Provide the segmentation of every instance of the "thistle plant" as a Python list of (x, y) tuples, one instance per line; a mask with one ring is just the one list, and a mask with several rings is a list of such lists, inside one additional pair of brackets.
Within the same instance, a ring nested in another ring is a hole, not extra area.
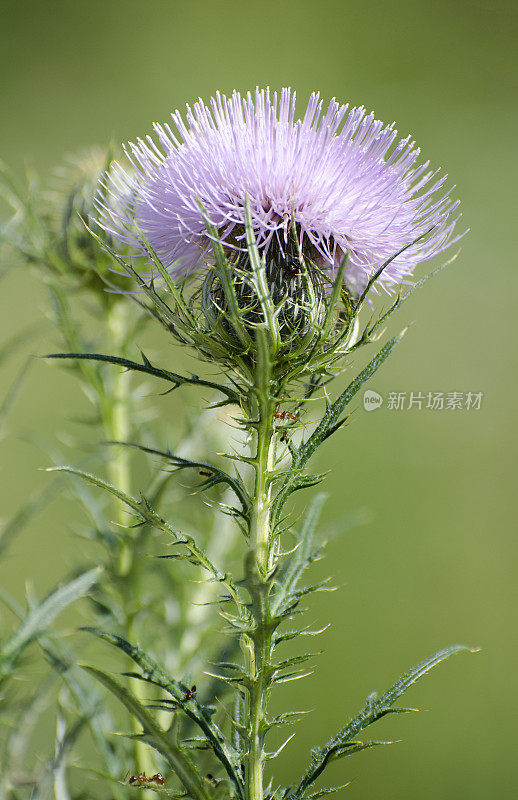
[[(270, 701), (273, 687), (304, 677), (314, 653), (293, 653), (292, 644), (319, 636), (301, 618), (309, 594), (331, 588), (328, 580), (312, 583), (306, 572), (323, 553), (325, 542), (317, 533), (324, 495), (318, 494), (301, 511), (294, 494), (321, 484), (326, 473), (312, 471), (310, 461), (331, 436), (339, 436), (360, 389), (387, 359), (405, 332), (390, 338), (344, 388), (333, 388), (354, 365), (361, 347), (371, 347), (382, 337), (388, 319), (423, 280), (409, 283), (416, 266), (436, 257), (457, 241), (458, 204), (444, 189), (445, 178), (418, 161), (419, 152), (409, 138), (397, 142), (397, 131), (360, 110), (331, 102), (326, 110), (313, 94), (302, 119), (296, 118), (295, 95), (257, 90), (254, 96), (219, 96), (172, 116), (174, 127), (155, 125), (156, 140), (150, 137), (125, 147), (126, 160), (111, 163), (101, 178), (94, 208), (83, 209), (77, 230), (88, 251), (81, 276), (100, 289), (98, 301), (108, 321), (104, 351), (72, 346), (48, 356), (76, 365), (101, 411), (106, 401), (109, 413), (100, 420), (114, 454), (107, 476), (83, 467), (60, 466), (51, 468), (108, 495), (116, 509), (117, 532), (102, 520), (106, 562), (93, 591), (98, 606), (109, 610), (86, 628), (133, 662), (123, 681), (99, 666), (87, 666), (84, 673), (120, 701), (132, 719), (133, 766), (129, 780), (123, 773), (132, 756), (116, 752), (101, 768), (123, 796), (129, 787), (173, 797), (297, 800), (316, 798), (341, 788), (317, 784), (330, 762), (386, 742), (371, 738), (367, 729), (383, 716), (413, 711), (397, 702), (404, 692), (438, 663), (469, 648), (458, 645), (441, 650), (408, 671), (384, 693), (370, 695), (360, 711), (326, 742), (316, 744), (305, 767), (296, 767), (290, 785), (279, 786), (269, 766), (292, 738), (272, 750), (270, 732), (297, 722), (302, 712), (273, 713)], [(164, 390), (162, 417), (166, 419), (169, 393), (192, 386), (209, 400), (213, 423), (232, 425), (232, 437), (221, 435), (227, 450), (193, 454), (189, 447), (171, 448), (159, 423), (150, 438), (145, 417), (134, 425), (129, 387), (132, 374), (153, 378)], [(168, 619), (152, 615), (152, 600), (141, 587), (162, 569), (169, 576), (168, 591), (206, 608), (211, 627), (219, 623), (219, 634), (204, 651), (199, 615), (184, 613), (182, 637)], [(135, 328), (126, 323), (133, 305), (141, 318), (157, 322), (166, 338), (199, 363), (191, 373), (136, 351)], [(205, 502), (204, 523), (162, 499), (176, 473), (189, 476)], [(140, 452), (166, 468), (152, 475), (148, 489), (137, 487), (128, 454)], [(147, 595), (145, 625), (135, 624)], [(379, 309), (381, 292), (393, 296), (388, 307)], [(187, 656), (178, 651), (187, 639)], [(154, 556), (148, 541), (154, 531)]]

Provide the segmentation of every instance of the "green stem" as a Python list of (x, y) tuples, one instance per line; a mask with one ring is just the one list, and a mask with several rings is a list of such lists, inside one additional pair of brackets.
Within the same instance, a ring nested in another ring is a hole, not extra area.
[[(115, 373), (111, 392), (107, 396), (107, 402), (102, 411), (103, 423), (109, 440), (118, 442), (129, 441), (131, 430), (129, 397), (130, 393), (131, 372), (120, 370)], [(121, 596), (126, 624), (126, 637), (130, 642), (135, 640), (135, 612), (138, 607), (138, 597), (136, 566), (133, 542), (130, 537), (124, 537), (115, 558), (114, 571), (121, 587)], [(109, 313), (107, 323), (111, 352), (122, 353), (125, 348), (125, 343), (129, 321), (127, 303), (122, 300), (114, 303)], [(115, 447), (110, 455), (108, 467), (109, 479), (113, 486), (127, 494), (131, 494), (131, 469), (129, 448)], [(136, 740), (134, 748), (135, 766), (138, 773), (153, 774), (154, 766), (149, 747), (145, 744)], [(128, 677), (128, 687), (135, 697), (142, 703), (146, 702), (145, 687), (142, 681)], [(122, 503), (114, 499), (113, 511), (114, 519), (119, 525), (127, 524), (126, 512)], [(136, 717), (131, 716), (131, 723), (135, 733), (140, 733), (140, 725)], [(143, 797), (152, 798), (152, 792), (145, 792)]]
[(248, 751), (245, 767), (246, 800), (263, 800), (263, 777), (265, 756), (264, 739), (267, 728), (267, 704), (271, 680), (271, 661), (273, 628), (269, 606), (269, 599), (272, 570), (272, 538), (270, 522), (270, 491), (273, 468), (273, 452), (275, 403), (271, 395), (269, 362), (267, 357), (259, 360), (250, 406), (256, 432), (256, 447), (253, 461), (254, 475), (250, 514), (249, 545), (245, 565), (249, 591), (252, 599), (253, 629), (244, 639), (245, 668), (248, 676), (247, 729)]
[[(104, 420), (107, 433), (111, 441), (127, 441), (130, 435), (129, 402), (130, 383), (131, 377), (130, 372), (121, 370), (115, 372), (112, 389), (109, 395), (107, 412)], [(114, 486), (127, 494), (131, 493), (130, 451), (124, 447), (115, 447), (110, 456), (108, 467), (110, 481)], [(116, 302), (110, 311), (108, 317), (108, 332), (110, 339), (110, 346), (117, 354), (124, 347), (127, 325), (127, 308), (125, 302)], [(119, 577), (126, 577), (131, 571), (133, 558), (131, 542), (124, 539), (118, 555), (117, 573)], [(120, 526), (125, 524), (125, 510), (122, 504), (114, 499), (114, 508), (115, 520)]]
[(255, 555), (260, 574), (264, 578), (270, 570), (270, 483), (269, 476), (272, 466), (271, 462), (273, 431), (273, 419), (274, 409), (273, 404), (271, 402), (258, 405), (259, 424), (257, 434), (257, 444), (254, 462), (254, 491), (251, 511), (249, 548)]

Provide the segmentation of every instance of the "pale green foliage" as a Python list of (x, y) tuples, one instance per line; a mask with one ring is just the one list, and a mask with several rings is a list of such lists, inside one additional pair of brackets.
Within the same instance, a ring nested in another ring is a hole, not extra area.
[[(49, 503), (57, 502), (67, 486), (88, 521), (82, 524), (80, 552), (87, 548), (92, 561), (103, 566), (100, 576), (83, 563), (86, 577), (57, 588), (39, 605), (31, 597), (27, 613), (7, 597), (2, 598), (20, 622), (5, 626), (0, 639), (2, 656), (1, 737), (2, 758), (0, 795), (12, 797), (24, 796), (38, 783), (38, 797), (46, 797), (71, 777), (74, 786), (79, 779), (66, 769), (67, 760), (89, 750), (93, 739), (98, 757), (78, 760), (110, 775), (115, 782), (111, 792), (118, 798), (133, 792), (126, 784), (127, 775), (162, 766), (146, 759), (147, 745), (110, 735), (121, 724), (119, 712), (104, 701), (94, 679), (76, 666), (78, 654), (62, 643), (60, 633), (52, 623), (65, 604), (88, 594), (89, 606), (81, 605), (92, 624), (99, 624), (148, 644), (182, 671), (198, 671), (202, 659), (221, 652), (212, 632), (216, 607), (209, 605), (196, 611), (192, 603), (205, 569), (170, 558), (153, 558), (167, 552), (168, 542), (158, 540), (149, 524), (127, 529), (127, 517), (114, 497), (112, 504), (90, 490), (83, 482), (58, 477), (30, 497), (18, 511), (0, 525), (1, 555)], [(106, 266), (111, 260), (94, 241), (78, 216), (69, 214), (69, 206), (82, 182), (75, 184), (51, 210), (34, 178), (30, 181), (30, 192), (11, 186), (9, 201), (17, 213), (3, 228), (5, 264), (29, 269), (48, 292), (51, 317), (62, 349), (87, 350), (95, 340), (124, 359), (149, 318), (136, 307), (133, 314), (121, 294), (106, 293)], [(126, 375), (102, 363), (76, 359), (69, 363), (96, 413), (87, 422), (87, 437), (96, 442), (140, 435), (149, 412), (141, 390)], [(217, 411), (200, 417), (197, 412), (186, 418), (184, 439), (176, 432), (167, 434), (183, 455), (203, 454), (209, 441), (217, 451), (226, 439), (214, 424)], [(134, 482), (133, 471), (145, 475), (127, 448), (103, 444), (96, 459), (89, 455), (84, 466), (106, 470), (106, 479), (128, 490)], [(197, 529), (197, 538), (225, 560), (226, 547), (231, 549), (234, 535), (230, 529), (217, 549), (209, 543), (214, 526), (213, 512), (186, 498), (182, 512)], [(168, 471), (148, 471), (146, 496), (153, 507), (164, 511), (177, 503), (179, 493)], [(58, 694), (63, 745), (34, 757), (34, 735), (38, 728), (51, 726)], [(46, 327), (42, 321), (10, 339), (0, 350), (0, 362), (14, 357)], [(0, 401), (4, 435), (9, 435), (8, 414), (22, 388), (22, 373)], [(225, 502), (228, 484), (217, 480), (209, 489), (214, 503)], [(19, 674), (29, 668), (33, 673), (34, 698), (27, 698)], [(154, 424), (146, 422), (145, 438), (151, 449), (159, 442)], [(47, 462), (64, 462), (53, 442)], [(57, 204), (63, 203), (63, 226), (58, 223)], [(216, 598), (216, 586), (207, 588), (208, 602)], [(81, 193), (83, 213), (92, 199)], [(213, 467), (224, 475), (223, 465), (216, 457)], [(74, 253), (65, 256), (64, 235)], [(179, 644), (172, 654), (169, 649), (170, 636)], [(37, 656), (36, 641), (48, 665)], [(97, 268), (103, 278), (91, 279)], [(212, 389), (209, 380), (202, 387)]]
[(21, 624), (0, 648), (0, 687), (3, 680), (12, 673), (17, 662), (28, 645), (44, 633), (64, 609), (79, 598), (85, 596), (99, 580), (100, 574), (99, 570), (92, 569), (61, 587), (56, 589), (38, 604), (30, 608), (26, 614), (18, 614), (22, 620)]

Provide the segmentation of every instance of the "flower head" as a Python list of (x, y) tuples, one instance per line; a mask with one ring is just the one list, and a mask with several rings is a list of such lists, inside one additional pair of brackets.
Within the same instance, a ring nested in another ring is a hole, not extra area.
[(228, 248), (246, 250), (244, 230), (246, 197), (249, 201), (258, 247), (265, 253), (271, 248), (284, 253), (294, 224), (302, 249), (333, 279), (345, 253), (348, 257), (344, 283), (353, 292), (360, 292), (374, 273), (405, 246), (412, 245), (390, 262), (376, 283), (388, 290), (398, 285), (421, 262), (428, 261), (452, 244), (457, 205), (443, 189), (445, 177), (417, 163), (420, 152), (409, 137), (399, 141), (393, 125), (385, 126), (362, 108), (350, 108), (332, 100), (325, 111), (318, 94), (312, 94), (302, 119), (295, 117), (295, 93), (285, 88), (279, 94), (257, 89), (254, 96), (234, 92), (230, 98), (217, 93), (207, 106), (202, 100), (187, 108), (186, 123), (178, 111), (172, 115), (173, 125), (154, 125), (158, 144), (150, 136), (124, 148), (133, 168), (129, 171), (116, 162), (104, 178), (98, 204), (101, 225), (117, 240), (135, 247), (138, 253), (147, 255), (138, 231), (142, 232), (166, 267), (176, 276), (193, 274), (206, 262), (210, 250), (200, 202)]

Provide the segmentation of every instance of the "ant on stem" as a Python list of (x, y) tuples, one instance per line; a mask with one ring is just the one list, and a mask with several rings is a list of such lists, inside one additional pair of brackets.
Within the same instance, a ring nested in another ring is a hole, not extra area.
[(197, 689), (196, 685), (193, 685), (190, 689), (186, 691), (183, 699), (185, 703), (186, 702), (195, 698)]
[(280, 411), (279, 408), (280, 404), (278, 404), (275, 412), (274, 413), (274, 419), (284, 420), (289, 419), (294, 421), (301, 422), (300, 418), (296, 415), (289, 411)]
[(165, 780), (162, 774), (157, 772), (152, 777), (148, 777), (142, 773), (135, 776), (130, 776), (128, 783), (131, 785), (136, 784), (141, 785), (145, 783), (155, 783), (158, 785), (165, 785)]

